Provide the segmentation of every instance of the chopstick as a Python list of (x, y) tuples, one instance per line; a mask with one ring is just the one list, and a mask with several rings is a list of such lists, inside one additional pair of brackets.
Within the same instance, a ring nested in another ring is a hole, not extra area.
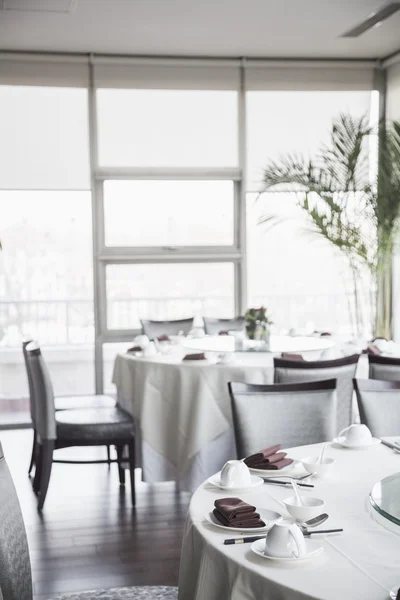
[(381, 443), (386, 446), (393, 450), (399, 452), (400, 454), (400, 446), (394, 444), (385, 440), (381, 439)]
[[(232, 538), (224, 540), (224, 545), (230, 545), (247, 543), (251, 543), (258, 540), (262, 539), (266, 539), (266, 536), (249, 536), (251, 537)], [(303, 535), (307, 537), (316, 534), (323, 534), (343, 532), (342, 527), (337, 529), (318, 530), (303, 532)]]
[[(264, 483), (267, 483), (286, 486), (291, 486), (291, 482), (288, 482), (274, 479), (270, 478), (263, 478)], [(297, 483), (298, 487), (309, 488), (314, 488), (314, 485), (310, 484), (301, 483)]]

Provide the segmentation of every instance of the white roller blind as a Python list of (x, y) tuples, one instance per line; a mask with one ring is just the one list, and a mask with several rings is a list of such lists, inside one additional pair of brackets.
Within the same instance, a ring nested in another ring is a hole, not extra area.
[(65, 58), (61, 57), (55, 57), (49, 58), (39, 56), (22, 54), (16, 55), (9, 53), (0, 53), (0, 85), (46, 86), (67, 87), (88, 87), (88, 62), (86, 58), (72, 57)]
[(128, 61), (120, 63), (110, 60), (95, 58), (95, 83), (97, 88), (148, 89), (210, 90), (237, 90), (239, 86), (239, 64), (234, 63), (221, 64), (217, 61), (184, 61), (180, 60), (157, 63), (150, 60), (137, 63)]
[(387, 117), (392, 120), (400, 121), (400, 63), (398, 63), (388, 68), (387, 73)]
[(285, 91), (296, 90), (313, 91), (370, 90), (374, 89), (374, 70), (372, 66), (350, 63), (339, 66), (322, 65), (308, 66), (301, 63), (297, 66), (292, 64), (276, 63), (270, 66), (259, 65), (254, 62), (246, 61), (246, 90), (274, 90)]

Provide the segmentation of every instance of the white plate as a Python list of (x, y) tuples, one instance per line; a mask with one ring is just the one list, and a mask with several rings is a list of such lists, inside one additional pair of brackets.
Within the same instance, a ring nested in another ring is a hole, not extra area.
[(392, 600), (396, 600), (398, 591), (400, 587), (400, 586), (395, 586), (390, 592), (390, 599)]
[(265, 539), (261, 539), (254, 542), (251, 546), (251, 550), (257, 555), (267, 559), (275, 561), (288, 562), (297, 562), (307, 560), (313, 558), (318, 555), (323, 551), (323, 546), (314, 541), (309, 540), (305, 540), (307, 551), (307, 555), (301, 558), (290, 557), (284, 558), (278, 557), (271, 555), (265, 553)]
[(205, 519), (211, 524), (219, 528), (229, 531), (236, 531), (244, 533), (259, 532), (267, 531), (271, 527), (282, 520), (282, 515), (278, 512), (267, 509), (260, 509), (256, 511), (260, 514), (260, 518), (267, 524), (263, 527), (253, 528), (248, 528), (228, 527), (220, 523), (212, 512), (206, 514)]
[(232, 487), (224, 486), (220, 484), (220, 477), (221, 471), (208, 479), (209, 483), (218, 488), (227, 491), (241, 491), (251, 489), (259, 486), (264, 483), (262, 478), (251, 474), (251, 485), (243, 487), (242, 486), (236, 487)]
[(351, 445), (346, 442), (344, 436), (343, 436), (339, 438), (337, 437), (333, 439), (333, 442), (345, 448), (358, 450), (360, 449), (364, 449), (379, 445), (382, 441), (378, 438), (376, 438), (372, 437), (371, 442), (368, 444), (356, 445)]
[(295, 461), (291, 464), (286, 466), (281, 469), (277, 470), (271, 469), (259, 469), (249, 468), (250, 472), (255, 475), (258, 475), (264, 477), (269, 477), (273, 478), (281, 476), (287, 476), (295, 472), (303, 464), (299, 461)]

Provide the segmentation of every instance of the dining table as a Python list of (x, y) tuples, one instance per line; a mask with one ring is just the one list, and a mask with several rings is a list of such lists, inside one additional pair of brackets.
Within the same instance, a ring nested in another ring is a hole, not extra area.
[[(264, 483), (258, 487), (239, 492), (223, 490), (206, 480), (193, 494), (189, 508), (184, 532), (179, 582), (179, 600), (389, 600), (390, 590), (400, 588), (400, 453), (382, 444), (364, 449), (348, 449), (331, 442), (325, 449), (325, 457), (333, 458), (334, 462), (328, 475), (322, 478), (314, 476), (307, 480), (314, 488), (301, 488), (301, 495), (316, 497), (326, 501), (323, 510), (330, 516), (319, 529), (342, 528), (343, 532), (311, 536), (323, 547), (321, 553), (309, 559), (289, 562), (271, 560), (254, 552), (251, 543), (223, 545), (226, 538), (239, 538), (245, 534), (217, 527), (207, 520), (207, 516), (213, 509), (215, 500), (233, 495), (258, 508), (278, 511), (284, 519), (290, 521), (290, 516), (280, 502), (294, 494), (290, 487)], [(319, 455), (323, 444), (286, 449), (287, 455), (296, 460), (291, 475), (299, 477), (306, 473), (300, 459)], [(378, 508), (385, 489), (390, 497), (385, 499), (387, 511), (397, 515), (395, 519)], [(390, 485), (379, 484), (382, 480), (389, 481)]]
[[(275, 336), (271, 341), (276, 352), (259, 350), (253, 347), (248, 351), (235, 351), (235, 339), (229, 336), (207, 336), (200, 338), (183, 338), (179, 344), (162, 343), (160, 352), (151, 357), (141, 352), (118, 354), (115, 360), (112, 381), (116, 385), (118, 404), (134, 417), (136, 425), (137, 451), (137, 465), (141, 466), (143, 480), (149, 482), (176, 480), (180, 489), (194, 492), (204, 479), (219, 469), (224, 462), (236, 454), (228, 382), (233, 381), (257, 384), (268, 384), (273, 382), (273, 357), (286, 349), (291, 352), (303, 348), (313, 357), (332, 345), (332, 341), (322, 338)], [(204, 360), (182, 360), (185, 355), (201, 352), (205, 356)]]

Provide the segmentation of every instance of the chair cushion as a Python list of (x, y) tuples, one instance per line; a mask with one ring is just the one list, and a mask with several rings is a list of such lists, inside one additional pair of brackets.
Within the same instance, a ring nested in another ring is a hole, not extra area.
[(71, 595), (63, 595), (53, 599), (54, 600), (177, 600), (178, 596), (178, 588), (174, 587), (167, 587), (161, 586), (157, 587), (149, 586), (144, 586), (142, 587), (116, 588), (108, 590), (101, 590), (85, 592), (75, 593)]
[(67, 439), (71, 440), (94, 440), (99, 441), (116, 438), (120, 439), (134, 437), (134, 423), (132, 417), (126, 412), (117, 407), (113, 408), (87, 409), (56, 411), (57, 440)]
[(80, 396), (61, 396), (55, 398), (55, 406), (56, 410), (86, 409), (89, 408), (112, 408), (116, 406), (116, 401), (112, 397), (104, 395), (86, 395)]

